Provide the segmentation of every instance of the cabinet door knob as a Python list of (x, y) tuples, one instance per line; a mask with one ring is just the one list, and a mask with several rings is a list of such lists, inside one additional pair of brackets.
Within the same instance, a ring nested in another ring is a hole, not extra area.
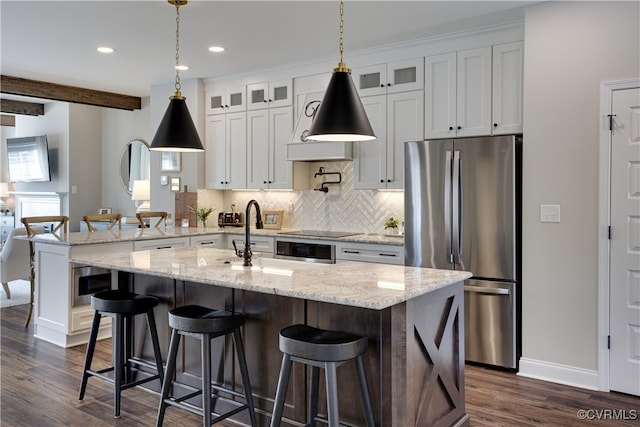
[(220, 181), (220, 184), (224, 184), (224, 181)]
[(380, 87), (383, 88), (385, 87), (384, 84), (381, 84)]
[(380, 182), (383, 183), (384, 183), (384, 179), (380, 179)]
[(273, 183), (271, 182), (273, 181), (268, 181), (269, 184)]
[(262, 101), (265, 103), (269, 102), (265, 99)]
[(454, 129), (453, 128), (451, 125), (449, 128), (450, 131)]
[(263, 184), (267, 184), (267, 181), (263, 181)]
[(492, 125), (497, 128), (499, 126), (497, 125), (499, 124), (495, 123)]
[(457, 126), (458, 131), (459, 130), (463, 128), (461, 126)]
[(389, 83), (386, 85), (390, 87), (390, 86), (393, 84)]
[(388, 184), (389, 183), (393, 181), (391, 179), (387, 179)]

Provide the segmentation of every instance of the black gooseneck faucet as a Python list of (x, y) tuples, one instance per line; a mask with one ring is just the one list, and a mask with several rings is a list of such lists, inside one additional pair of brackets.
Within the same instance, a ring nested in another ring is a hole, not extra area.
[(255, 204), (256, 216), (256, 229), (263, 229), (263, 225), (260, 208), (258, 202), (255, 200), (250, 200), (247, 205), (245, 215), (245, 245), (244, 250), (242, 255), (244, 260), (243, 266), (252, 266), (251, 259), (252, 261), (252, 254), (250, 238), (250, 214), (251, 206)]

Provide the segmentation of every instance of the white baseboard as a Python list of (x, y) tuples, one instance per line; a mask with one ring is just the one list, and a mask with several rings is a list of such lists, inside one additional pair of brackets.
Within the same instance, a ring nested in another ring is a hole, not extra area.
[(599, 376), (598, 371), (591, 370), (537, 360), (529, 359), (522, 357), (519, 364), (519, 370), (518, 375), (525, 377), (537, 379), (592, 390), (599, 390)]

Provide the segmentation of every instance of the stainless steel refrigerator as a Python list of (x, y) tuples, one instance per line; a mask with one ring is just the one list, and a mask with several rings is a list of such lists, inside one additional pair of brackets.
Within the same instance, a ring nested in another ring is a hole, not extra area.
[(521, 349), (520, 331), (521, 307), (521, 170), (522, 137), (518, 135), (449, 139), (407, 142), (405, 148), (405, 265), (471, 271), (474, 276), (465, 282), (465, 306), (464, 315), (465, 337), (465, 360), (517, 370)]

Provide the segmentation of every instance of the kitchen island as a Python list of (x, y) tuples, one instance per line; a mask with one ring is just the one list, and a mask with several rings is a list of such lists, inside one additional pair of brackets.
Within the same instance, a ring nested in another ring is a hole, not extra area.
[[(329, 265), (256, 257), (252, 267), (244, 267), (233, 251), (201, 247), (185, 247), (139, 251), (123, 251), (104, 254), (79, 253), (70, 258), (71, 263), (96, 266), (112, 270), (114, 286), (157, 296), (161, 301), (156, 314), (162, 350), (166, 353), (170, 332), (165, 314), (174, 306), (195, 303), (217, 309), (233, 310), (248, 317), (242, 332), (260, 425), (268, 425), (280, 367), (281, 354), (278, 348), (278, 332), (282, 328), (298, 322), (321, 328), (341, 330), (369, 337), (369, 349), (364, 357), (377, 424), (385, 426), (467, 425), (468, 421), (464, 406), (463, 280), (470, 277), (471, 273), (400, 266), (344, 262)], [(363, 425), (362, 407), (359, 398), (355, 369), (347, 364), (339, 369), (339, 394), (341, 418), (354, 425)], [(299, 425), (305, 420), (307, 388), (306, 372), (301, 366), (295, 364), (287, 396), (283, 425)], [(239, 390), (241, 385), (229, 341), (222, 337), (213, 341), (214, 381), (228, 383)], [(189, 338), (185, 341), (176, 376), (179, 381), (197, 386), (200, 378), (199, 342)], [(134, 348), (137, 356), (151, 359), (151, 345), (144, 340), (144, 324), (137, 324), (133, 332)], [(246, 424), (245, 414), (239, 413), (236, 419)], [(321, 414), (325, 405), (321, 399)]]

